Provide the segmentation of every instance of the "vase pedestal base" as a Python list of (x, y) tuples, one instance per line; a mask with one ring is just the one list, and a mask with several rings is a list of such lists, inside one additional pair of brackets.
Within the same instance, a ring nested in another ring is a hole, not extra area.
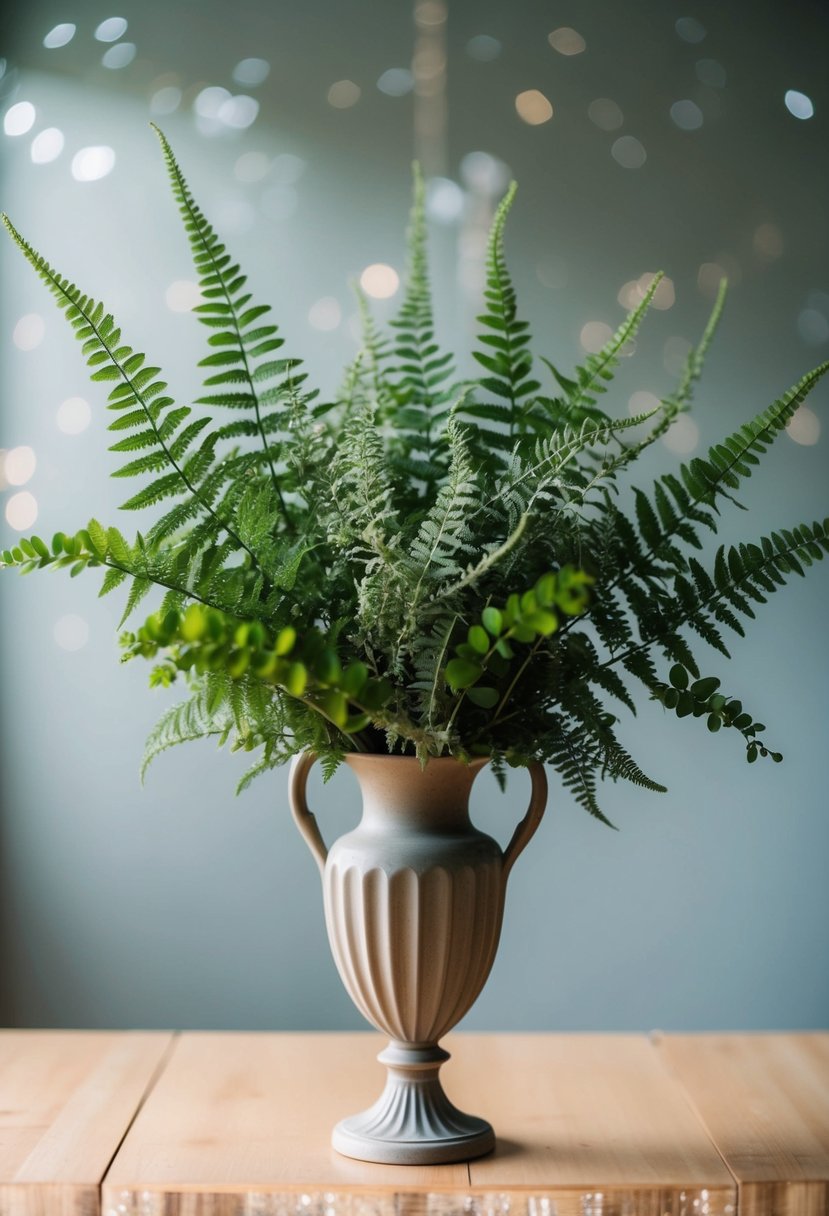
[(378, 1058), (389, 1070), (384, 1092), (375, 1104), (367, 1110), (342, 1121), (334, 1128), (331, 1145), (341, 1154), (364, 1161), (388, 1164), (415, 1165), (447, 1163), (472, 1159), (492, 1151), (495, 1145), (494, 1129), (486, 1121), (458, 1110), (448, 1099), (439, 1080), (439, 1069), (450, 1055), (436, 1044), (414, 1047), (393, 1041)]

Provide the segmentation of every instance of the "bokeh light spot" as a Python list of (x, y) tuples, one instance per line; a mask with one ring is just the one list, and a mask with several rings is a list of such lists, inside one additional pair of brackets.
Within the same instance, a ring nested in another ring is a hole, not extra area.
[(586, 51), (586, 41), (574, 28), (564, 26), (552, 31), (548, 36), (548, 41), (551, 47), (559, 53), (565, 56), (573, 56)]
[(795, 442), (804, 446), (811, 446), (817, 443), (820, 437), (821, 429), (820, 417), (810, 408), (804, 404), (798, 408), (786, 426), (787, 435)]
[(499, 40), (489, 35), (481, 34), (474, 36), (467, 41), (465, 49), (468, 56), (473, 59), (480, 62), (491, 62), (498, 58), (502, 50), (502, 46)]
[(67, 45), (75, 35), (76, 27), (74, 23), (60, 23), (51, 29), (46, 35), (43, 40), (43, 46), (48, 49), (56, 49)]
[(58, 619), (55, 623), (53, 631), (54, 640), (59, 648), (71, 652), (82, 649), (87, 643), (89, 638), (89, 627), (85, 619), (76, 614), (66, 614)]
[(281, 153), (274, 160), (271, 167), (271, 175), (275, 183), (280, 186), (293, 186), (300, 180), (307, 167), (307, 162), (300, 157), (290, 153)]
[(461, 176), (468, 187), (487, 195), (496, 195), (503, 192), (510, 180), (510, 169), (504, 162), (488, 153), (481, 151), (471, 151), (462, 158), (460, 165)]
[(797, 319), (797, 329), (802, 340), (810, 345), (821, 345), (829, 339), (829, 320), (820, 310), (813, 308), (806, 308), (801, 311)]
[(43, 340), (45, 333), (45, 322), (39, 314), (31, 313), (20, 318), (15, 325), (12, 336), (13, 343), (20, 351), (30, 351), (36, 348)]
[(695, 73), (699, 82), (711, 87), (721, 89), (725, 87), (727, 82), (727, 75), (724, 67), (717, 61), (713, 59), (700, 59), (695, 65)]
[(253, 151), (242, 154), (236, 161), (234, 167), (234, 175), (238, 181), (249, 183), (260, 181), (267, 175), (270, 167), (270, 162), (267, 156), (260, 152)]
[(697, 284), (700, 291), (703, 295), (712, 298), (717, 295), (722, 280), (728, 276), (722, 264), (712, 261), (702, 263), (697, 273)]
[(515, 99), (515, 108), (520, 118), (529, 125), (541, 125), (552, 119), (554, 113), (552, 104), (542, 92), (536, 89), (530, 89), (519, 93)]
[(346, 109), (352, 107), (358, 102), (361, 95), (361, 89), (354, 81), (343, 79), (332, 84), (328, 90), (327, 101), (334, 109)]
[(647, 153), (642, 143), (630, 134), (618, 138), (612, 145), (611, 154), (619, 165), (627, 169), (637, 169), (642, 167), (647, 159)]
[(18, 531), (26, 531), (36, 522), (38, 514), (38, 508), (36, 499), (29, 491), (23, 491), (13, 495), (7, 500), (5, 508), (5, 518), (10, 527)]
[(95, 37), (98, 41), (107, 42), (115, 42), (122, 37), (126, 33), (128, 26), (126, 19), (119, 17), (110, 17), (101, 22), (97, 27), (95, 31)]
[(442, 177), (435, 177), (429, 181), (426, 191), (426, 210), (428, 217), (440, 223), (451, 223), (459, 219), (463, 212), (465, 199), (464, 192), (458, 184), (450, 179)]
[(381, 263), (374, 263), (364, 269), (360, 277), (360, 285), (367, 295), (377, 299), (384, 299), (391, 298), (397, 291), (399, 287), (399, 276), (392, 266)]
[(704, 40), (706, 36), (706, 30), (702, 23), (692, 17), (681, 17), (675, 23), (675, 29), (678, 36), (684, 41), (690, 43), (698, 43)]
[(659, 398), (652, 392), (645, 390), (638, 390), (631, 395), (628, 402), (628, 411), (631, 416), (637, 416), (641, 414), (650, 412), (658, 408), (661, 403)]
[(586, 323), (581, 329), (579, 337), (580, 343), (584, 351), (588, 353), (598, 353), (612, 336), (614, 332), (609, 325), (600, 321), (592, 321)]
[(239, 95), (228, 98), (219, 106), (218, 119), (229, 127), (240, 130), (245, 129), (252, 125), (258, 115), (260, 106), (258, 101), (254, 98), (246, 95)]
[(61, 432), (68, 435), (77, 435), (86, 430), (91, 421), (91, 409), (87, 401), (80, 397), (71, 397), (62, 402), (56, 413), (56, 425)]
[(63, 133), (58, 128), (53, 127), (42, 130), (33, 140), (30, 150), (31, 161), (36, 164), (45, 164), (54, 161), (62, 152), (65, 142)]
[(693, 101), (689, 99), (682, 99), (673, 103), (670, 108), (670, 116), (675, 125), (682, 130), (689, 131), (698, 129), (703, 126), (704, 117), (700, 107)]
[(241, 60), (233, 70), (233, 79), (236, 83), (252, 87), (263, 83), (270, 73), (270, 65), (267, 60), (253, 57)]
[(7, 484), (15, 486), (21, 486), (26, 484), (34, 474), (37, 465), (36, 454), (30, 446), (18, 446), (8, 451), (5, 455), (3, 466), (4, 478)]
[(616, 130), (622, 126), (624, 121), (623, 112), (616, 102), (608, 98), (596, 98), (588, 106), (588, 117), (600, 129), (608, 131)]
[(27, 133), (33, 127), (36, 117), (36, 110), (33, 104), (27, 101), (22, 101), (16, 103), (9, 108), (4, 115), (4, 131), (8, 136), (16, 137)]
[(81, 149), (73, 158), (71, 168), (72, 175), (75, 180), (82, 182), (98, 180), (108, 175), (115, 166), (115, 151), (109, 146), (92, 146)]
[(396, 97), (401, 97), (411, 92), (414, 84), (413, 72), (406, 68), (390, 68), (383, 72), (377, 81), (377, 88), (386, 95)]
[(684, 455), (688, 454), (695, 450), (699, 443), (699, 429), (695, 421), (687, 414), (681, 414), (672, 424), (662, 439), (663, 444), (671, 451), (677, 454)]
[(802, 120), (810, 119), (814, 114), (814, 104), (809, 96), (799, 91), (790, 89), (786, 91), (784, 99), (785, 105), (789, 112), (795, 117)]
[(165, 292), (165, 303), (169, 310), (176, 312), (189, 312), (204, 301), (198, 284), (188, 280), (176, 280), (169, 285)]
[(337, 329), (342, 319), (342, 314), (339, 302), (334, 297), (323, 297), (315, 302), (308, 311), (308, 323), (316, 330), (327, 332)]
[(156, 90), (152, 95), (150, 101), (150, 111), (155, 115), (166, 115), (174, 112), (179, 108), (182, 98), (182, 90), (176, 86), (169, 85)]
[(101, 62), (103, 66), (111, 70), (117, 70), (127, 67), (135, 58), (137, 49), (134, 43), (122, 42), (112, 46), (103, 54)]
[(199, 92), (193, 103), (195, 112), (201, 117), (209, 119), (217, 119), (223, 104), (231, 98), (230, 91), (220, 86), (207, 86)]

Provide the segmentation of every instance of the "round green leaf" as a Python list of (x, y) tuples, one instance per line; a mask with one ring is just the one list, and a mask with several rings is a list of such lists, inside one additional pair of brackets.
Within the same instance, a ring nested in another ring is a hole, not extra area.
[(482, 613), (483, 624), (493, 637), (499, 636), (503, 628), (503, 614), (496, 608), (491, 606), (487, 606)]
[(468, 635), (468, 642), (475, 652), (483, 655), (487, 653), (489, 649), (489, 638), (485, 629), (480, 625), (474, 625), (469, 628)]
[(499, 700), (499, 695), (495, 688), (483, 686), (476, 686), (468, 689), (467, 696), (473, 703), (482, 708), (489, 709), (495, 707)]
[(683, 666), (679, 664), (675, 664), (671, 669), (669, 675), (669, 681), (674, 688), (680, 691), (688, 688), (688, 676), (687, 672)]
[(471, 687), (480, 677), (483, 671), (481, 665), (466, 659), (454, 658), (447, 664), (445, 676), (447, 682), (454, 691)]

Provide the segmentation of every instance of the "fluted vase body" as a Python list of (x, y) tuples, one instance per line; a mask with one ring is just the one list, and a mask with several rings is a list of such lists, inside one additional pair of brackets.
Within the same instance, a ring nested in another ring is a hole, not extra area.
[(408, 1164), (468, 1159), (492, 1150), (495, 1136), (489, 1123), (456, 1109), (443, 1092), (437, 1071), (448, 1056), (437, 1044), (471, 1007), (484, 985), (494, 962), (503, 916), (506, 879), (513, 861), (534, 831), (543, 812), (547, 786), (540, 765), (533, 770), (533, 801), (506, 851), (469, 821), (469, 798), (473, 782), (485, 759), (465, 765), (453, 759), (431, 760), (424, 769), (415, 757), (351, 754), (346, 759), (362, 787), (363, 811), (359, 825), (326, 849), (304, 796), (305, 776), (314, 758), (299, 757), (292, 774), (292, 805), (297, 823), (317, 858), (322, 874), (326, 926), (333, 956), (344, 985), (364, 1017), (392, 1040), (380, 1058), (388, 1067), (388, 1080), (381, 1098), (369, 1110), (343, 1121), (334, 1131), (333, 1144), (340, 1152), (366, 1160)]

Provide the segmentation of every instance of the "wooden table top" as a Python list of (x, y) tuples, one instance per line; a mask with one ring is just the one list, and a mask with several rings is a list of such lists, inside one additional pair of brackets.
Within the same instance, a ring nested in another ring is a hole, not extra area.
[(784, 1216), (825, 1216), (829, 1211), (829, 1034), (663, 1036), (653, 1041), (638, 1035), (450, 1035), (445, 1042), (453, 1057), (441, 1074), (455, 1104), (490, 1119), (499, 1138), (495, 1154), (467, 1164), (426, 1167), (393, 1167), (356, 1162), (336, 1154), (328, 1143), (333, 1123), (373, 1102), (382, 1087), (385, 1071), (373, 1060), (385, 1041), (375, 1034), (305, 1034), (0, 1031), (0, 1216), (389, 1216)]

